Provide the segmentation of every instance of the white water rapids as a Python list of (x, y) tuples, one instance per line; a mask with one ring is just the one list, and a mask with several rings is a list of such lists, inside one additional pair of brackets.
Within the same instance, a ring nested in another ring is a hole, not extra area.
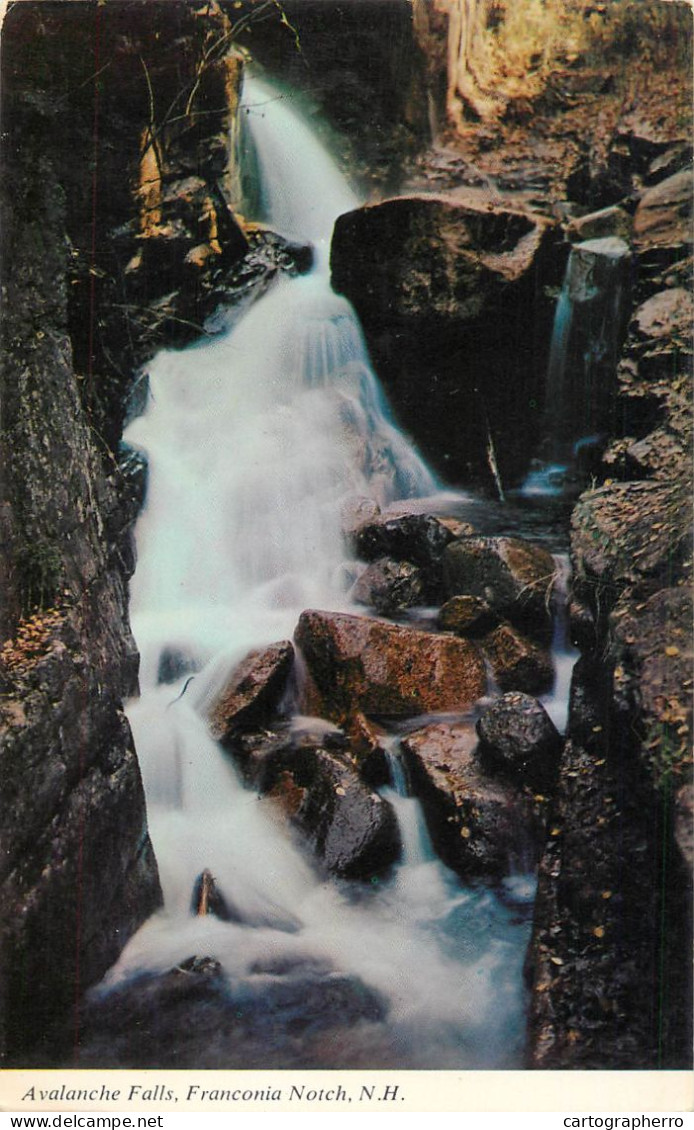
[[(129, 428), (125, 439), (146, 453), (149, 469), (147, 501), (136, 528), (138, 563), (131, 589), (131, 620), (141, 655), (141, 697), (129, 710), (145, 785), (149, 823), (165, 894), (165, 907), (138, 931), (105, 981), (106, 989), (141, 971), (165, 971), (192, 955), (211, 955), (221, 962), (232, 985), (253, 979), (260, 964), (284, 957), (318, 959), (332, 969), (360, 978), (388, 1001), (387, 1040), (401, 1067), (518, 1067), (523, 1035), (522, 959), (528, 928), (519, 904), (484, 889), (464, 889), (433, 855), (413, 801), (396, 796), (408, 850), (391, 879), (369, 888), (327, 885), (274, 819), (272, 805), (243, 788), (228, 757), (211, 740), (200, 711), (235, 661), (253, 647), (291, 636), (303, 608), (348, 609), (352, 564), (341, 534), (340, 511), (350, 499), (368, 497), (380, 503), (435, 493), (438, 485), (416, 452), (390, 421), (352, 308), (329, 285), (328, 250), (334, 218), (358, 203), (310, 130), (273, 89), (255, 81), (246, 83), (245, 101), (260, 172), (267, 219), (273, 229), (316, 246), (316, 267), (304, 277), (278, 279), (229, 332), (211, 342), (160, 354), (149, 368), (150, 393), (147, 409)], [(240, 924), (191, 914), (192, 885), (206, 867), (240, 912)], [(160, 685), (161, 666), (173, 655), (198, 673), (183, 698), (175, 702), (186, 677)]]

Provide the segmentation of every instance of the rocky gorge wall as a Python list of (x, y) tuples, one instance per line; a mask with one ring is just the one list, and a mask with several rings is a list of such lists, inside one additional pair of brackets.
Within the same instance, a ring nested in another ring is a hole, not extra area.
[[(572, 717), (550, 810), (520, 814), (534, 836), (547, 819), (534, 938), (527, 967), (532, 989), (530, 1067), (684, 1066), (688, 1053), (689, 822), (689, 477), (691, 274), (690, 122), (679, 95), (666, 104), (667, 66), (681, 86), (683, 4), (670, 5), (679, 40), (666, 29), (627, 81), (626, 15), (612, 56), (606, 15), (580, 4), (564, 6), (603, 47), (546, 51), (526, 85), (506, 62), (504, 97), (485, 102), (494, 56), (483, 44), (510, 24), (509, 5), (343, 5), (285, 4), (289, 24), (254, 28), (256, 58), (300, 84), (348, 132), (348, 155), (364, 172), (375, 153), (377, 195), (403, 190), (340, 219), (333, 250), (334, 283), (354, 301), (397, 415), (445, 477), (494, 491), (489, 461), (490, 437), (505, 485), (522, 476), (537, 442), (553, 307), (570, 243), (619, 230), (634, 251), (634, 305), (618, 373), (619, 407), (593, 488), (579, 499), (573, 515), (573, 633), (585, 652), (572, 690)], [(98, 979), (160, 897), (138, 772), (121, 701), (136, 687), (137, 660), (128, 626), (125, 588), (133, 563), (128, 531), (142, 498), (142, 468), (118, 445), (136, 367), (159, 346), (196, 338), (219, 301), (249, 299), (280, 269), (296, 270), (303, 254), (238, 221), (237, 180), (228, 154), (240, 64), (225, 51), (231, 28), (224, 10), (172, 4), (99, 6), (71, 21), (66, 5), (22, 3), (10, 11), (3, 66), (5, 194), (4, 203), (3, 528), (2, 779), (8, 790), (2, 894), (5, 1052), (11, 1062), (36, 1053), (35, 1033), (61, 1021), (86, 986)], [(333, 719), (348, 735), (299, 739), (299, 761), (283, 741), (261, 743), (233, 731), (227, 739), (253, 786), (275, 793), (337, 874), (361, 874), (398, 854), (391, 819), (379, 808), (377, 847), (335, 840), (332, 830), (375, 808), (364, 780), (383, 780), (382, 752), (365, 715), (383, 705), (350, 685)], [(500, 854), (488, 836), (511, 794), (479, 780), (467, 732), (413, 736), (408, 756), (434, 824), (454, 828), (436, 846), (459, 873), (497, 873)], [(404, 575), (414, 598), (432, 597), (431, 560), (420, 558), (409, 529), (357, 535), (357, 555), (388, 572), (364, 578), (362, 593), (381, 616), (397, 615)], [(487, 658), (521, 653), (508, 693), (538, 693), (544, 677), (545, 627), (529, 642), (498, 608), (472, 630), (460, 605), (442, 612), (438, 627), (464, 637), (447, 650), (468, 654), (482, 638)], [(308, 612), (298, 641), (320, 652), (316, 667), (351, 655), (353, 624), (326, 627)], [(452, 69), (447, 51), (457, 8), (477, 11), (466, 66)], [(471, 599), (449, 562), (445, 591), (436, 572), (435, 602)], [(637, 27), (662, 5), (633, 6), (633, 53), (642, 54)], [(326, 806), (326, 782), (347, 781), (355, 794)], [(476, 531), (456, 531), (452, 562)], [(643, 888), (658, 889), (658, 903), (644, 916)], [(451, 538), (439, 530), (437, 571)], [(336, 54), (355, 64), (346, 71), (325, 61)], [(520, 669), (532, 672), (530, 687), (516, 683)], [(199, 60), (217, 42), (206, 69)], [(357, 750), (358, 773), (345, 750)]]
[[(61, 1053), (78, 1040), (77, 1006), (84, 990), (104, 975), (131, 935), (162, 900), (149, 836), (139, 770), (122, 703), (137, 690), (138, 657), (128, 624), (127, 581), (134, 567), (131, 527), (142, 500), (142, 469), (118, 444), (135, 371), (158, 344), (194, 334), (215, 303), (196, 296), (213, 291), (214, 271), (203, 266), (209, 257), (226, 267), (247, 249), (224, 198), (234, 60), (200, 69), (201, 53), (220, 42), (224, 49), (229, 27), (218, 9), (201, 28), (191, 6), (22, 4), (10, 6), (3, 28), (3, 166), (2, 548), (1, 767), (3, 788), (1, 909), (2, 1055), (11, 1063)], [(195, 98), (218, 111), (206, 118), (204, 138), (185, 106)], [(168, 55), (155, 45), (165, 29)], [(178, 54), (183, 41), (191, 51), (186, 64)]]
[[(440, 471), (495, 491), (488, 446), (493, 439), (502, 482), (516, 482), (541, 431), (534, 411), (542, 402), (547, 359), (537, 341), (548, 341), (544, 297), (557, 286), (541, 250), (547, 238), (555, 271), (570, 245), (614, 235), (631, 249), (631, 310), (609, 405), (595, 430), (604, 432), (602, 462), (592, 465), (594, 487), (579, 498), (572, 514), (572, 634), (584, 653), (574, 675), (567, 741), (550, 815), (528, 970), (532, 991), (529, 1067), (681, 1066), (689, 1061), (691, 977), (687, 955), (691, 928), (691, 721), (690, 692), (691, 478), (691, 124), (681, 104), (664, 113), (669, 95), (651, 86), (654, 57), (680, 75), (678, 27), (691, 44), (691, 21), (682, 7), (663, 17), (662, 6), (634, 6), (631, 15), (657, 35), (651, 58), (638, 65), (628, 84), (610, 45), (606, 12), (585, 16), (600, 45), (559, 48), (551, 40), (525, 86), (502, 65), (501, 39), (485, 52), (491, 25), (481, 17), (488, 5), (448, 4), (450, 32), (454, 16), (470, 18), (467, 58), (454, 68), (447, 103), (451, 131), (421, 155), (406, 196), (377, 202), (338, 221), (333, 251), (334, 283), (356, 304), (394, 405)], [(572, 130), (593, 114), (592, 146), (583, 152)], [(616, 11), (612, 34), (626, 36), (626, 13)], [(645, 909), (642, 884), (655, 893)], [(489, 270), (503, 275), (495, 293)], [(494, 68), (505, 80), (492, 92)], [(525, 300), (521, 282), (531, 266)], [(495, 5), (501, 26), (506, 5)], [(559, 22), (571, 22), (567, 5)]]

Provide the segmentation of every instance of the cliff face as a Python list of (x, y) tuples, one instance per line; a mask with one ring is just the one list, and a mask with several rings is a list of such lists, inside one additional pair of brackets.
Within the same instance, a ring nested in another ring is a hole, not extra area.
[[(69, 253), (65, 196), (50, 135), (55, 124), (46, 110), (21, 115), (21, 138), (11, 129), (5, 182), (12, 194), (3, 252), (5, 306), (2, 378), (3, 523), (5, 528), (4, 585), (0, 767), (3, 789), (1, 917), (2, 941), (4, 1052), (14, 1062), (36, 1046), (38, 1032), (49, 1045), (53, 1026), (115, 958), (129, 936), (159, 902), (159, 882), (147, 831), (141, 782), (121, 699), (136, 687), (137, 657), (127, 623), (126, 584), (131, 558), (116, 490), (115, 465), (106, 463), (81, 399), (68, 328)], [(20, 125), (5, 106), (12, 127)]]
[[(10, 7), (3, 30), (3, 268), (2, 436), (2, 650), (0, 654), (0, 771), (4, 800), (0, 842), (2, 1054), (12, 1063), (65, 1051), (65, 1020), (85, 989), (101, 977), (134, 931), (157, 906), (162, 896), (147, 829), (143, 790), (122, 700), (136, 692), (138, 657), (127, 619), (127, 582), (134, 566), (130, 531), (142, 494), (117, 446), (135, 367), (162, 342), (188, 337), (212, 306), (213, 268), (232, 262), (247, 247), (228, 210), (228, 115), (239, 68), (226, 52), (227, 20), (217, 9), (201, 27), (190, 5), (121, 4), (107, 10), (99, 6), (23, 3)], [(216, 52), (205, 69), (200, 62), (209, 47)], [(166, 51), (157, 51), (157, 40), (165, 30)], [(177, 59), (184, 43), (190, 51), (187, 61)], [(199, 124), (212, 99), (216, 110)]]

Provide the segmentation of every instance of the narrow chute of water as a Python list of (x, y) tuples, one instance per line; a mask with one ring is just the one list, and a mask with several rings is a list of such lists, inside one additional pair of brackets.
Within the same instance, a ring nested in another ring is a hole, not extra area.
[[(424, 842), (415, 801), (400, 795), (395, 802), (408, 826), (409, 854), (392, 879), (357, 897), (326, 885), (273, 819), (264, 802), (242, 787), (233, 767), (211, 739), (198, 710), (221, 676), (251, 647), (290, 636), (304, 607), (347, 608), (353, 566), (340, 529), (340, 510), (349, 499), (367, 497), (381, 504), (433, 494), (438, 483), (390, 418), (352, 307), (329, 288), (328, 247), (335, 216), (357, 202), (332, 160), (283, 96), (265, 83), (246, 83), (244, 100), (261, 178), (265, 219), (283, 235), (315, 244), (315, 267), (307, 276), (278, 280), (229, 332), (202, 346), (160, 353), (149, 368), (150, 394), (146, 410), (129, 428), (126, 439), (146, 453), (149, 466), (148, 496), (136, 530), (138, 563), (131, 590), (131, 619), (142, 657), (141, 698), (129, 708), (146, 790), (150, 828), (162, 877), (166, 905), (133, 939), (106, 981), (109, 986), (142, 970), (162, 971), (193, 954), (214, 955), (233, 982), (251, 978), (261, 959), (309, 954), (359, 978), (386, 996), (390, 1007), (388, 1023), (402, 1033), (403, 1066), (513, 1066), (522, 1041), (523, 1001), (520, 966), (528, 928), (488, 891), (464, 891)], [(236, 910), (236, 921), (223, 922), (190, 911), (195, 878), (207, 869)], [(178, 682), (159, 683), (175, 656)]]

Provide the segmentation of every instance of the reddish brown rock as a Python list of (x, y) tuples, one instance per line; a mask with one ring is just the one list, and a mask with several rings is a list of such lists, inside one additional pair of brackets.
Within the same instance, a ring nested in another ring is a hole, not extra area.
[(363, 714), (357, 711), (349, 720), (347, 730), (350, 751), (358, 766), (361, 778), (373, 787), (389, 784), (390, 772), (388, 758), (385, 748), (385, 733)]
[(491, 664), (495, 679), (503, 691), (523, 691), (535, 694), (550, 690), (554, 677), (553, 665), (549, 651), (532, 641), (508, 624), (501, 624), (483, 639), (482, 646)]
[(403, 740), (402, 747), (413, 790), (420, 798), (434, 846), (446, 864), (465, 877), (482, 876), (499, 877), (519, 866), (530, 866), (538, 851), (538, 825), (534, 805), (512, 786), (489, 777), (483, 772), (474, 755), (477, 743), (474, 727), (471, 723), (437, 724), (411, 734)]
[(476, 647), (466, 640), (432, 634), (370, 618), (309, 610), (301, 615), (294, 640), (301, 650), (314, 690), (305, 709), (340, 722), (358, 710), (370, 715), (412, 716), (435, 711), (466, 709), (484, 694), (486, 686), (484, 663)]
[(444, 630), (453, 632), (459, 635), (468, 636), (484, 635), (496, 626), (498, 620), (485, 600), (478, 596), (464, 595), (451, 597), (440, 609), (438, 620), (439, 626)]
[(225, 687), (210, 713), (210, 730), (213, 737), (222, 742), (228, 741), (236, 730), (260, 724), (268, 720), (273, 713), (285, 689), (287, 680), (292, 667), (294, 654), (292, 644), (288, 641), (283, 641), (263, 649), (250, 652), (240, 664), (233, 670)]

